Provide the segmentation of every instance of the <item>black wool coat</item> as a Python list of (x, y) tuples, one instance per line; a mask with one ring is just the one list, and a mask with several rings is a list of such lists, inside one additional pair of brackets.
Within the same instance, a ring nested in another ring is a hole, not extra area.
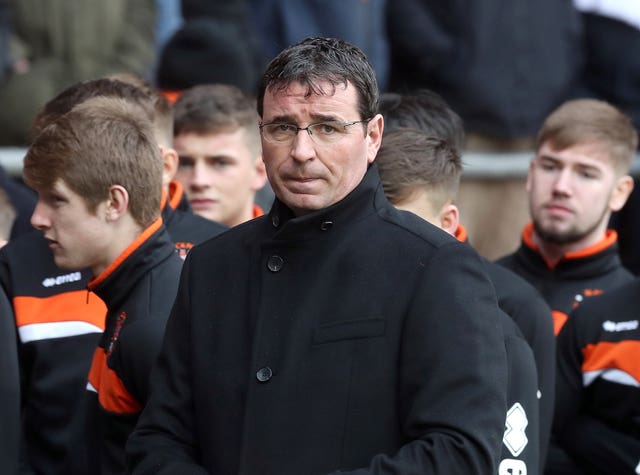
[(286, 475), (333, 473), (418, 473), (464, 475), (496, 473), (506, 414), (506, 368), (504, 344), (495, 294), (476, 252), (412, 214), (395, 210), (385, 198), (375, 165), (371, 167), (358, 187), (336, 205), (297, 218), (278, 200), (268, 215), (250, 221), (194, 248), (187, 257), (160, 358), (152, 375), (150, 399), (126, 448), (132, 473), (189, 473)]

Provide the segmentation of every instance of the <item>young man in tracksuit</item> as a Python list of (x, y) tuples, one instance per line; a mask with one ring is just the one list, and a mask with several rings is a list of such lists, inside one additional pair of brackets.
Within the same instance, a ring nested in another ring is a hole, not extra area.
[(193, 209), (196, 214), (231, 227), (265, 214), (263, 210), (256, 202), (256, 194), (266, 184), (266, 174), (261, 155), (260, 136), (256, 123), (258, 119), (255, 109), (255, 101), (234, 86), (225, 84), (203, 84), (185, 90), (174, 104), (174, 146), (180, 158), (176, 178), (183, 186)]
[(618, 253), (616, 232), (607, 228), (611, 213), (622, 209), (633, 187), (633, 180), (628, 174), (638, 144), (638, 136), (629, 118), (620, 111), (606, 102), (589, 99), (567, 101), (548, 116), (539, 132), (535, 157), (531, 160), (527, 182), (531, 220), (522, 233), (522, 244), (515, 253), (502, 258), (497, 262), (525, 278), (539, 290), (552, 308), (555, 334), (559, 332), (571, 311), (587, 298), (600, 294), (631, 280), (632, 276), (622, 265)]
[(544, 474), (550, 475), (599, 474), (637, 474), (640, 469), (640, 423), (638, 402), (640, 397), (640, 328), (638, 310), (640, 303), (640, 280), (635, 280), (587, 301), (573, 312), (557, 337), (557, 357), (558, 361), (556, 407), (554, 423), (554, 434), (561, 452), (552, 452)]
[[(461, 175), (460, 152), (464, 147), (465, 133), (461, 119), (438, 94), (426, 89), (406, 93), (383, 93), (379, 109), (385, 118), (385, 138), (377, 159), (383, 187), (390, 202), (400, 209), (411, 211), (453, 235), (461, 242), (468, 242), (466, 229), (460, 222), (459, 211), (455, 203)], [(538, 292), (527, 282), (507, 269), (485, 260), (486, 270), (494, 286), (500, 308), (514, 321), (518, 328), (516, 334), (524, 338), (532, 350), (536, 365), (538, 386), (538, 400), (534, 405), (539, 406), (539, 459), (538, 466), (542, 467), (546, 454), (553, 413), (555, 361), (554, 356), (555, 346), (550, 309)], [(518, 394), (518, 384), (510, 384), (512, 394)], [(425, 136), (442, 138), (447, 144), (431, 140)], [(522, 388), (527, 388), (530, 383), (525, 383)], [(394, 133), (398, 128), (403, 131)]]
[[(93, 353), (103, 330), (106, 308), (102, 300), (86, 288), (92, 273), (90, 269), (66, 270), (59, 268), (41, 232), (35, 230), (12, 240), (0, 252), (0, 282), (7, 292), (14, 309), (19, 339), (20, 364), (22, 376), (22, 424), (23, 434), (22, 465), (36, 472), (62, 473), (68, 458), (71, 434), (78, 418), (77, 403), (84, 393)], [(156, 138), (162, 147), (164, 193), (162, 203), (162, 218), (177, 251), (182, 258), (195, 245), (225, 230), (224, 226), (197, 216), (189, 211), (179, 184), (171, 181), (177, 167), (177, 156), (171, 148), (172, 128), (170, 106), (150, 89), (114, 79), (103, 78), (74, 84), (49, 101), (35, 119), (34, 135), (68, 111), (75, 105), (95, 96), (119, 97), (145, 107), (153, 119)]]
[[(502, 456), (498, 473), (540, 473), (549, 437), (553, 405), (553, 360), (554, 340), (552, 331), (550, 310), (531, 286), (505, 269), (486, 260), (488, 274), (494, 285), (499, 305), (503, 312), (501, 320), (509, 369), (508, 378), (506, 427), (502, 447)], [(466, 230), (459, 223), (459, 213), (453, 201), (462, 169), (461, 159), (451, 143), (434, 137), (429, 133), (417, 129), (402, 128), (386, 132), (377, 157), (377, 162), (383, 188), (391, 203), (399, 209), (410, 211), (452, 235), (462, 242), (467, 242)], [(530, 339), (526, 339), (519, 327), (523, 327)]]
[(96, 97), (83, 102), (42, 130), (29, 148), (24, 161), (23, 175), (26, 183), (38, 192), (38, 200), (31, 223), (44, 234), (58, 267), (65, 269), (90, 268), (92, 275), (87, 287), (101, 298), (108, 307), (105, 328), (96, 348), (88, 377), (85, 419), (74, 428), (75, 457), (69, 470), (79, 473), (123, 473), (124, 443), (146, 401), (148, 376), (163, 336), (166, 319), (174, 298), (182, 263), (159, 216), (162, 191), (162, 163), (151, 120), (143, 107), (119, 98)]

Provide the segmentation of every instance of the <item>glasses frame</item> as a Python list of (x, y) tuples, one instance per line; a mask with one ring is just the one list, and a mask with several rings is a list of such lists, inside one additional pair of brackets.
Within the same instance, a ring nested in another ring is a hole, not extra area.
[[(291, 145), (297, 136), (299, 132), (303, 130), (307, 132), (312, 141), (317, 144), (323, 145), (324, 143), (316, 141), (310, 128), (324, 124), (337, 124), (346, 128), (346, 127), (361, 123), (366, 123), (371, 122), (372, 118), (367, 119), (345, 122), (334, 120), (329, 120), (313, 123), (305, 127), (300, 127), (294, 124), (283, 122), (275, 122), (264, 123), (260, 122), (258, 125), (262, 137), (269, 143), (277, 145)], [(266, 138), (263, 132), (263, 127), (272, 125), (286, 125), (295, 128), (295, 133), (291, 136), (291, 140), (286, 142), (280, 142), (272, 141)]]

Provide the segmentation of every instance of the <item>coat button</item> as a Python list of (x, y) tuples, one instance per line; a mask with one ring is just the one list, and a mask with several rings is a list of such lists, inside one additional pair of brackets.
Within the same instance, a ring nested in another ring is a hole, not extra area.
[(278, 227), (280, 223), (280, 221), (279, 216), (274, 214), (272, 217), (272, 224), (274, 227)]
[(269, 258), (267, 265), (268, 269), (273, 272), (277, 272), (281, 270), (284, 261), (281, 257), (277, 255), (274, 255)]
[(256, 374), (256, 377), (259, 382), (265, 382), (269, 381), (272, 377), (273, 373), (271, 368), (267, 366), (264, 367), (259, 369)]
[(333, 222), (331, 221), (325, 221), (321, 223), (320, 228), (322, 231), (326, 231), (330, 229), (333, 225)]

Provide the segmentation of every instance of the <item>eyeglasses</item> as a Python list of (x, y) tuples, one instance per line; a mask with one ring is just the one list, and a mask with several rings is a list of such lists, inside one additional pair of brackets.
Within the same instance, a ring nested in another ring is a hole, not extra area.
[(360, 123), (368, 123), (371, 119), (370, 119), (349, 122), (333, 121), (327, 121), (311, 124), (306, 127), (301, 127), (291, 124), (274, 122), (266, 124), (260, 123), (259, 126), (262, 136), (267, 142), (279, 145), (291, 145), (299, 131), (306, 131), (315, 143), (321, 145), (337, 142), (350, 133), (348, 127)]

